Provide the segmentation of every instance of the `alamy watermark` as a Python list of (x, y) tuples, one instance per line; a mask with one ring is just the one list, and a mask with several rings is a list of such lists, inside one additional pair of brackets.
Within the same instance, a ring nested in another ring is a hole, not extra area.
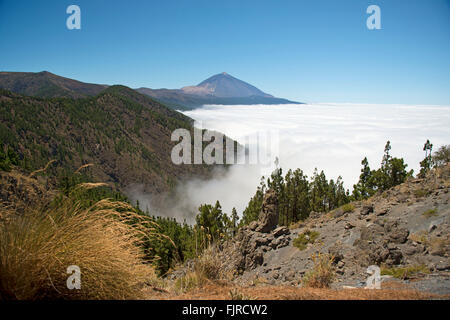
[(366, 289), (381, 289), (381, 276), (380, 267), (379, 267), (375, 265), (372, 265), (367, 268), (366, 272), (370, 275), (367, 279), (366, 282)]
[(202, 122), (196, 122), (194, 126), (193, 137), (190, 130), (182, 128), (173, 131), (171, 137), (172, 141), (179, 142), (172, 148), (171, 159), (173, 163), (178, 165), (185, 164), (205, 164), (209, 165), (218, 164), (242, 164), (259, 165), (263, 167), (267, 167), (272, 165), (275, 159), (279, 157), (279, 134), (278, 130), (257, 131), (244, 137), (239, 143), (219, 132), (203, 129)]
[(80, 29), (81, 29), (81, 10), (79, 6), (77, 5), (71, 5), (67, 7), (66, 12), (66, 13), (71, 15), (66, 19), (66, 25), (69, 30)]
[(70, 265), (67, 269), (67, 274), (71, 274), (70, 275), (67, 279), (66, 284), (68, 289), (71, 290), (75, 289), (80, 290), (81, 288), (81, 272), (80, 268), (76, 265)]
[(367, 8), (366, 13), (371, 15), (366, 19), (366, 25), (369, 30), (372, 30), (377, 29), (377, 30), (381, 29), (381, 10), (379, 6), (377, 5), (371, 5)]

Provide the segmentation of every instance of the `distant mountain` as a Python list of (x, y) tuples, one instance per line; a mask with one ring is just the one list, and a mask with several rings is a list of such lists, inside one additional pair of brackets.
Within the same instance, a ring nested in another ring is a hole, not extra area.
[(184, 93), (206, 96), (211, 96), (225, 98), (232, 98), (256, 96), (271, 98), (274, 96), (265, 93), (255, 87), (224, 72), (213, 76), (205, 80), (196, 86), (185, 87), (181, 89)]
[(0, 88), (6, 89), (16, 93), (18, 93), (30, 96), (35, 96), (47, 98), (59, 97), (80, 98), (96, 95), (108, 87), (107, 85), (91, 84), (59, 76), (46, 71), (36, 73), (28, 72), (0, 72)]
[(207, 177), (213, 166), (199, 165), (175, 165), (171, 160), (171, 151), (176, 142), (171, 142), (171, 133), (178, 128), (185, 128), (193, 132), (192, 124), (193, 120), (176, 111), (172, 110), (148, 97), (124, 86), (111, 86), (94, 97), (74, 99), (70, 98), (49, 99), (24, 96), (0, 88), (0, 148), (13, 148), (17, 152), (27, 172), (44, 167), (49, 160), (56, 159), (58, 164), (53, 167), (72, 173), (83, 164), (92, 163), (90, 170), (95, 181), (114, 183), (121, 191), (133, 184), (141, 185), (149, 192), (157, 192), (167, 191), (175, 185), (176, 181), (193, 177)]
[(139, 92), (148, 95), (161, 102), (166, 104), (172, 108), (189, 109), (195, 108), (207, 104), (221, 104), (226, 105), (247, 104), (251, 105), (256, 104), (301, 104), (298, 102), (290, 101), (285, 99), (273, 97), (272, 95), (265, 93), (257, 88), (224, 72), (223, 73), (215, 75), (205, 80), (196, 86), (189, 86), (178, 89), (157, 89), (141, 88), (135, 89)]

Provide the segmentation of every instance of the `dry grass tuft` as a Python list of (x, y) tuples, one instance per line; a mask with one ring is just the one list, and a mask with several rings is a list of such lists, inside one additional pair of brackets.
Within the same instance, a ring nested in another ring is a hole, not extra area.
[(177, 279), (175, 283), (175, 290), (178, 292), (186, 292), (194, 288), (201, 287), (208, 283), (212, 282), (229, 281), (233, 278), (234, 274), (226, 269), (220, 255), (219, 249), (213, 244), (208, 247), (194, 262), (193, 270), (187, 272), (184, 276)]
[(302, 287), (311, 288), (328, 288), (333, 281), (335, 277), (335, 271), (333, 265), (334, 256), (326, 254), (319, 253), (311, 255), (314, 265), (312, 270), (305, 274), (301, 281)]
[(75, 174), (78, 173), (80, 173), (81, 170), (88, 167), (95, 165), (91, 163), (89, 163), (84, 165), (83, 165), (78, 168), (75, 172)]
[[(159, 299), (182, 300), (228, 300), (242, 296), (243, 298), (259, 300), (411, 300), (444, 298), (448, 299), (448, 296), (441, 296), (417, 291), (405, 288), (385, 289), (376, 290), (354, 289), (347, 289), (343, 290), (314, 288), (301, 288), (290, 286), (271, 286), (249, 287), (237, 287), (234, 285), (225, 286), (214, 283), (209, 283), (206, 285), (192, 290), (187, 293), (179, 294), (161, 293), (158, 297)], [(233, 290), (233, 297), (229, 292)], [(152, 292), (153, 296), (156, 293)]]
[(230, 301), (231, 300), (255, 300), (255, 298), (251, 296), (249, 296), (245, 294), (241, 291), (236, 288), (232, 288), (229, 292)]
[(51, 164), (57, 161), (57, 160), (53, 159), (55, 160), (50, 160), (46, 165), (45, 167), (34, 171), (29, 175), (30, 178), (37, 174), (38, 173), (46, 171)]
[[(159, 233), (151, 221), (135, 213), (132, 207), (127, 203), (102, 200), (85, 210), (72, 200), (68, 199), (56, 208), (27, 210), (23, 216), (18, 216), (8, 222), (0, 225), (0, 299), (23, 299), (27, 300), (44, 299), (137, 299), (142, 298), (142, 288), (155, 277), (153, 268), (143, 262), (143, 253), (138, 245), (147, 237), (158, 237)], [(81, 271), (81, 290), (68, 290), (66, 282), (68, 277), (67, 268), (72, 265), (78, 266)]]

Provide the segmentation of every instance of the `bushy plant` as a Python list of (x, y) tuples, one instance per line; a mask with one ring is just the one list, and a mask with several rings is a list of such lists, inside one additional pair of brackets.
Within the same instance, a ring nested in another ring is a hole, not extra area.
[(294, 240), (293, 245), (299, 249), (299, 250), (303, 250), (306, 249), (307, 244), (310, 243), (314, 243), (317, 238), (318, 238), (319, 234), (319, 232), (315, 231), (307, 230), (302, 233), (298, 235), (298, 237)]
[(346, 204), (342, 206), (342, 209), (344, 213), (354, 212), (353, 211), (355, 210), (355, 206), (353, 204), (349, 203), (350, 204)]
[(422, 214), (424, 217), (429, 218), (434, 217), (432, 216), (437, 216), (437, 210), (435, 209), (429, 209), (422, 213)]
[[(102, 200), (87, 209), (69, 198), (65, 202), (39, 210), (30, 208), (22, 215), (14, 217), (0, 226), (0, 299), (34, 300), (39, 299), (137, 299), (143, 297), (142, 288), (148, 280), (156, 277), (153, 268), (144, 262), (140, 243), (146, 238), (159, 236), (157, 230), (152, 227), (152, 222), (137, 214), (127, 203)], [(79, 266), (81, 273), (81, 290), (68, 290), (66, 281), (68, 277), (67, 268), (72, 265)]]
[(425, 274), (429, 274), (431, 272), (430, 271), (426, 266), (422, 265), (412, 265), (410, 266), (402, 267), (384, 268), (386, 267), (381, 268), (381, 275), (389, 275), (399, 279), (406, 279), (410, 278), (415, 275), (421, 273)]
[(314, 265), (312, 270), (308, 272), (304, 276), (301, 281), (303, 287), (318, 288), (328, 288), (333, 281), (335, 277), (335, 271), (333, 265), (334, 256), (327, 254), (322, 254), (320, 252), (311, 256)]

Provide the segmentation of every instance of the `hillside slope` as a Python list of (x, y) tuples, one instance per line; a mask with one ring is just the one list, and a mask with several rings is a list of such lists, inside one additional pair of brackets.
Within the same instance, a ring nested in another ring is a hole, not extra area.
[[(381, 268), (381, 289), (389, 288), (410, 290), (450, 297), (450, 163), (443, 167), (432, 170), (425, 179), (410, 179), (406, 182), (376, 195), (365, 201), (358, 201), (324, 214), (314, 213), (306, 220), (288, 228), (276, 225), (277, 206), (276, 193), (270, 192), (266, 193), (259, 219), (240, 229), (235, 238), (221, 245), (215, 259), (223, 264), (219, 267), (225, 273), (230, 272), (235, 275), (232, 282), (244, 292), (259, 291), (247, 289), (255, 286), (262, 287), (259, 293), (266, 298), (271, 298), (271, 287), (280, 294), (284, 291), (286, 297), (293, 295), (298, 298), (339, 298), (352, 296), (357, 291), (346, 294), (318, 290), (315, 294), (302, 287), (302, 281), (315, 267), (314, 259), (320, 254), (331, 262), (329, 272), (333, 275), (331, 288), (336, 289), (364, 288), (368, 277), (367, 268), (374, 264)], [(184, 278), (191, 270), (195, 270), (195, 261), (172, 273), (172, 279)], [(386, 292), (375, 290), (370, 298), (383, 298)], [(216, 298), (200, 289), (205, 299), (212, 299)], [(392, 292), (388, 298), (399, 298), (396, 292)], [(182, 297), (190, 298), (189, 292)], [(300, 245), (295, 240), (301, 238)], [(294, 292), (299, 286), (302, 290)]]
[(122, 190), (131, 184), (141, 184), (145, 186), (145, 191), (159, 192), (168, 190), (178, 180), (194, 175), (207, 175), (209, 168), (202, 166), (187, 165), (179, 166), (173, 164), (170, 157), (172, 148), (175, 143), (170, 140), (171, 132), (179, 127), (192, 130), (191, 119), (162, 105), (147, 97), (129, 88), (121, 86), (111, 86), (95, 97), (78, 99), (60, 98), (47, 99), (24, 96), (4, 90), (0, 90), (0, 140), (2, 144), (12, 147), (19, 155), (24, 166), (30, 171), (44, 167), (49, 160), (54, 159), (58, 162), (55, 166), (72, 172), (83, 164), (92, 163), (91, 169), (94, 180), (113, 183)]
[[(260, 277), (272, 284), (288, 284), (297, 285), (299, 281), (313, 266), (312, 255), (317, 252), (334, 255), (336, 279), (332, 287), (341, 288), (346, 285), (357, 287), (365, 286), (365, 282), (368, 276), (366, 270), (369, 265), (379, 265), (385, 274), (415, 267), (421, 271), (416, 274), (405, 274), (406, 279), (417, 279), (411, 287), (418, 289), (423, 289), (441, 294), (450, 294), (450, 232), (450, 164), (431, 172), (425, 179), (412, 179), (400, 185), (390, 189), (367, 200), (352, 203), (352, 211), (346, 212), (340, 208), (323, 215), (314, 214), (303, 223), (282, 232), (263, 234), (247, 229), (250, 247), (256, 240), (255, 251), (262, 253), (260, 261), (247, 268), (238, 281), (248, 282)], [(301, 250), (294, 245), (294, 239), (308, 231), (318, 233), (315, 241), (307, 244), (305, 249)], [(384, 276), (384, 280), (395, 280)]]
[(0, 88), (24, 95), (48, 98), (58, 97), (79, 98), (97, 95), (109, 86), (104, 85), (85, 83), (75, 80), (59, 76), (46, 71), (36, 73), (28, 72), (0, 72)]

